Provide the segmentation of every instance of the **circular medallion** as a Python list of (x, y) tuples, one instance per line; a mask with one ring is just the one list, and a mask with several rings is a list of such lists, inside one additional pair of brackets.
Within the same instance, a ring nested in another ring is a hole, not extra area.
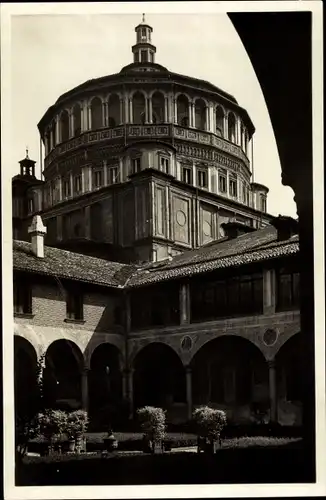
[(176, 218), (177, 222), (180, 226), (184, 226), (186, 223), (186, 216), (184, 212), (180, 210), (176, 213)]
[(192, 347), (193, 343), (192, 338), (189, 336), (184, 336), (181, 341), (181, 346), (182, 350), (186, 351), (190, 351)]
[(223, 229), (220, 225), (219, 230), (219, 237), (221, 238), (225, 237), (225, 232), (224, 227)]
[(211, 237), (211, 226), (208, 221), (204, 221), (203, 226), (203, 231), (205, 236)]
[(267, 329), (263, 336), (263, 341), (266, 346), (272, 346), (276, 343), (278, 336), (278, 332), (272, 329)]

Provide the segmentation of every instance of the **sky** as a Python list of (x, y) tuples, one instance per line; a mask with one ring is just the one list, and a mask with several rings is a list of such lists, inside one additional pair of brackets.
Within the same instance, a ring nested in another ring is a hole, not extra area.
[[(25, 150), (28, 145), (29, 157), (37, 161), (36, 174), (40, 174), (40, 141), (37, 125), (45, 112), (62, 94), (87, 80), (119, 72), (122, 67), (132, 62), (131, 46), (136, 42), (135, 26), (141, 22), (142, 12), (135, 14), (71, 15), (17, 15), (12, 18), (11, 41), (11, 85), (12, 131), (15, 164), (11, 165), (13, 176), (19, 171), (18, 161), (25, 157)], [(146, 15), (146, 22), (153, 27), (152, 42), (157, 47), (156, 62), (175, 72), (207, 80), (235, 97), (240, 105), (247, 110), (256, 128), (254, 136), (254, 180), (269, 187), (267, 207), (268, 212), (275, 215), (281, 214), (296, 217), (296, 206), (293, 200), (294, 193), (290, 187), (283, 186), (281, 182), (281, 167), (273, 131), (263, 94), (250, 61), (238, 35), (226, 14), (159, 14), (151, 13)]]

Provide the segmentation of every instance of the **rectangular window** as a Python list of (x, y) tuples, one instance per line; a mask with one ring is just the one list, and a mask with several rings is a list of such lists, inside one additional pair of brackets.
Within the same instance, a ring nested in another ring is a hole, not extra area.
[(135, 52), (135, 62), (138, 63), (139, 61), (139, 53), (137, 52)]
[(169, 172), (169, 159), (167, 158), (161, 157), (160, 160), (160, 167), (161, 171), (168, 174)]
[(208, 186), (208, 176), (206, 171), (202, 170), (198, 170), (197, 173), (197, 183), (198, 187), (205, 188), (209, 187)]
[(32, 290), (30, 284), (26, 283), (27, 282), (15, 280), (13, 284), (14, 298), (14, 313), (19, 314), (32, 314)]
[(263, 195), (261, 195), (261, 210), (262, 212), (266, 212), (266, 197)]
[(34, 211), (34, 200), (31, 198), (29, 198), (28, 201), (28, 212), (31, 213)]
[(108, 181), (110, 185), (113, 184), (118, 183), (119, 181), (119, 172), (118, 167), (110, 167), (108, 170)]
[(287, 271), (280, 269), (277, 274), (277, 310), (289, 310), (299, 308), (300, 292), (300, 288), (299, 281), (300, 275), (296, 272)]
[(82, 192), (82, 176), (80, 175), (76, 175), (74, 178), (74, 191), (77, 195), (78, 194)]
[(93, 171), (93, 184), (95, 188), (99, 188), (103, 186), (103, 174), (102, 170), (97, 170)]
[(132, 160), (132, 174), (134, 174), (140, 172), (141, 168), (141, 160), (140, 158), (136, 158)]
[(237, 180), (235, 179), (230, 179), (229, 182), (229, 190), (230, 196), (235, 197), (237, 197)]
[(219, 178), (219, 192), (224, 193), (226, 193), (227, 189), (227, 181), (226, 176), (220, 174), (218, 180)]
[(82, 321), (84, 316), (83, 311), (83, 297), (81, 293), (76, 290), (68, 290), (66, 300), (66, 316), (68, 320), (77, 320)]
[(189, 184), (192, 184), (192, 169), (189, 167), (182, 167), (182, 182)]
[(68, 178), (63, 180), (63, 190), (64, 198), (67, 198), (71, 196), (71, 188), (70, 179)]
[(147, 51), (145, 50), (141, 50), (141, 62), (147, 62)]

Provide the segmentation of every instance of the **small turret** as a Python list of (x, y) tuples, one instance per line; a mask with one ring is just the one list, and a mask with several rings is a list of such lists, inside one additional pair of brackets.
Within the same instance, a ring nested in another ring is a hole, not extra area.
[(153, 30), (151, 26), (146, 23), (145, 18), (145, 14), (143, 14), (142, 22), (135, 28), (136, 34), (136, 44), (132, 47), (132, 51), (134, 56), (134, 63), (155, 63), (155, 58), (156, 48), (151, 42), (151, 34)]

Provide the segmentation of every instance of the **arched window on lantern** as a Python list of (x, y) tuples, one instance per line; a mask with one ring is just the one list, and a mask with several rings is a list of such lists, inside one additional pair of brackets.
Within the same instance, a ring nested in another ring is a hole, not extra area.
[(136, 92), (133, 96), (132, 104), (133, 108), (133, 123), (136, 124), (144, 124), (146, 120), (145, 113), (145, 99), (144, 95), (140, 92)]
[(76, 103), (73, 108), (73, 115), (74, 125), (73, 123), (74, 128), (73, 132), (75, 137), (81, 134), (81, 109), (79, 104), (77, 103)]
[(92, 99), (91, 104), (91, 121), (92, 129), (94, 130), (102, 127), (103, 126), (102, 113), (102, 102), (100, 98), (96, 97)]
[(201, 99), (197, 99), (195, 102), (195, 127), (198, 129), (202, 130), (206, 130), (206, 102)]
[(155, 92), (152, 97), (152, 119), (153, 123), (164, 123), (164, 121), (165, 115), (164, 117), (165, 102), (164, 95), (160, 92)]
[(236, 138), (236, 122), (234, 113), (230, 112), (229, 111), (228, 118), (228, 140), (232, 142), (235, 142)]
[(60, 118), (61, 138), (61, 142), (65, 142), (65, 141), (69, 140), (69, 115), (66, 109), (61, 114)]
[(222, 136), (223, 138), (224, 134), (224, 112), (221, 106), (217, 106), (215, 115), (216, 117), (216, 134)]
[(184, 95), (179, 95), (177, 99), (177, 124), (185, 127), (189, 127), (189, 102), (188, 98)]
[(118, 126), (121, 122), (122, 121), (120, 115), (120, 100), (118, 95), (117, 94), (113, 94), (109, 96), (108, 105), (108, 126), (111, 128)]

